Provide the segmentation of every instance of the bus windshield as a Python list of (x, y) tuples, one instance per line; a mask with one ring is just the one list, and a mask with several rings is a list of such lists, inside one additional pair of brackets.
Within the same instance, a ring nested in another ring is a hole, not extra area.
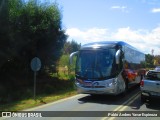
[(89, 79), (103, 79), (112, 77), (114, 73), (113, 74), (113, 69), (115, 65), (115, 57), (116, 50), (114, 49), (109, 49), (105, 50), (81, 50), (77, 59), (76, 66), (76, 75), (82, 78)]

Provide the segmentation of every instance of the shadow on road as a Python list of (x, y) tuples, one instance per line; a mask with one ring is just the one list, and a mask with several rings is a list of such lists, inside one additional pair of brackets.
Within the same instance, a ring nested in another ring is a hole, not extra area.
[(160, 110), (160, 101), (159, 103), (160, 99), (153, 99), (155, 100), (151, 100), (146, 103), (146, 107), (151, 110)]
[(129, 105), (129, 110), (134, 110), (132, 111), (136, 110), (145, 111), (145, 110), (149, 111), (160, 110), (160, 105), (159, 103), (160, 99), (153, 99), (144, 103), (141, 102), (140, 93), (140, 88), (137, 86), (134, 87), (130, 89), (129, 90), (126, 94), (125, 96), (121, 95), (114, 96), (112, 95), (92, 95), (94, 96), (90, 95), (86, 96), (79, 99), (78, 100), (79, 104), (92, 103), (104, 104), (109, 105), (121, 105), (128, 100), (133, 96), (137, 94), (139, 95), (137, 97), (134, 101), (134, 102)]
[(132, 88), (128, 90), (128, 91), (125, 96), (121, 95), (121, 94), (116, 96), (110, 95), (90, 95), (83, 97), (79, 99), (78, 100), (80, 104), (91, 103), (105, 104), (110, 105), (122, 105), (122, 103), (123, 103), (129, 99), (134, 95), (138, 93), (140, 90), (138, 86), (136, 86)]
[(142, 105), (146, 105), (144, 106), (146, 107), (148, 111), (156, 110), (160, 110), (160, 106), (159, 101), (160, 99), (158, 99), (147, 101), (144, 103), (141, 102), (140, 97), (134, 101), (131, 105), (131, 108), (134, 110), (139, 110), (137, 109), (143, 110), (147, 110), (143, 108), (144, 109), (140, 109)]
[[(144, 103), (145, 102), (141, 102), (141, 99), (139, 95), (138, 98), (133, 101), (135, 102), (132, 102), (129, 106), (130, 110), (131, 110), (135, 111), (133, 110), (147, 111), (145, 110), (149, 111), (160, 110), (160, 104), (159, 103), (160, 99), (154, 99), (148, 100)], [(119, 101), (123, 102), (129, 98), (129, 96), (134, 95), (133, 93), (134, 93), (139, 90), (137, 89), (139, 88), (135, 89), (135, 91), (130, 90), (132, 91), (130, 92), (129, 92), (127, 96), (126, 95), (125, 99), (118, 99), (117, 97), (117, 100), (121, 100)], [(114, 103), (115, 103), (115, 101), (111, 101)]]

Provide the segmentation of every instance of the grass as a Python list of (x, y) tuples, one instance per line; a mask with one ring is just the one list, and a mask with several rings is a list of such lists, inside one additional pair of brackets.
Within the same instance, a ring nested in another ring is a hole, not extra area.
[[(13, 101), (11, 101), (8, 103), (3, 104), (2, 102), (0, 105), (0, 110), (3, 111), (18, 111), (27, 109), (38, 106), (52, 102), (65, 98), (72, 96), (77, 94), (76, 90), (75, 90), (73, 85), (72, 80), (74, 80), (74, 74), (68, 74), (68, 71), (67, 71), (63, 69), (59, 70), (58, 74), (55, 73), (51, 74), (50, 74), (49, 78), (47, 77), (41, 78), (44, 79), (45, 79), (45, 84), (43, 79), (43, 83), (40, 83), (36, 86), (39, 86), (39, 92), (36, 97), (36, 100), (33, 99), (33, 96), (31, 99), (32, 91), (30, 91), (22, 96), (21, 100)], [(18, 95), (18, 93), (13, 96), (17, 95), (15, 96), (19, 97)], [(27, 94), (29, 96), (31, 96), (26, 98)], [(41, 81), (41, 79), (37, 80), (40, 81)], [(60, 85), (62, 86), (59, 86)], [(38, 87), (37, 88), (38, 90)]]
[(75, 90), (70, 90), (66, 91), (59, 91), (58, 93), (50, 95), (43, 95), (35, 97), (38, 99), (35, 100), (30, 98), (30, 99), (23, 100), (11, 103), (10, 104), (0, 105), (0, 110), (3, 111), (18, 111), (34, 107), (44, 104), (45, 104), (59, 100), (65, 98), (72, 96), (77, 94)]
[[(58, 77), (57, 74), (50, 74), (50, 77), (54, 79), (50, 80), (46, 78), (45, 80), (46, 82), (47, 83), (39, 84), (39, 87), (41, 84), (41, 88), (40, 86), (39, 91), (41, 90), (41, 92), (40, 93), (36, 95), (36, 100), (33, 99), (33, 97), (23, 98), (22, 96), (22, 99), (17, 101), (12, 101), (8, 103), (2, 104), (0, 104), (0, 110), (3, 111), (19, 111), (31, 108), (45, 104), (59, 100), (65, 98), (72, 96), (77, 94), (77, 93), (73, 86), (72, 80), (74, 79), (74, 75), (69, 75), (65, 73), (61, 72), (60, 71)], [(32, 94), (31, 91), (28, 93), (31, 94)], [(27, 96), (27, 94), (24, 95)], [(60, 85), (62, 86), (57, 86)]]
[(52, 77), (58, 77), (60, 79), (67, 80), (72, 78), (73, 80), (74, 76), (73, 75), (69, 75), (66, 73), (58, 73), (58, 76), (57, 73), (53, 73), (49, 75)]

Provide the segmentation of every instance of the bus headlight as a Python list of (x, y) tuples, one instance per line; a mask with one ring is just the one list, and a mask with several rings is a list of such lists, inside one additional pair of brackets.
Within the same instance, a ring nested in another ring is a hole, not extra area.
[(114, 84), (112, 83), (110, 83), (109, 82), (108, 87), (110, 87)]
[(79, 86), (83, 86), (83, 80), (79, 79), (76, 79), (75, 84)]
[(114, 79), (106, 80), (106, 87), (111, 87), (116, 85), (117, 83), (117, 79), (113, 78)]
[(112, 85), (116, 85), (117, 83), (117, 78), (114, 78), (112, 83), (114, 84)]

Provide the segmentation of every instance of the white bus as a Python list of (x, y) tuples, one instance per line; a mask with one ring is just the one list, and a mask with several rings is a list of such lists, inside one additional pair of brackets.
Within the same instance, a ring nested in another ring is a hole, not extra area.
[(72, 63), (73, 56), (77, 56), (76, 62), (75, 73), (75, 84), (77, 88), (78, 93), (89, 94), (104, 94), (117, 95), (121, 93), (126, 93), (127, 90), (132, 86), (140, 83), (144, 73), (142, 71), (142, 64), (145, 60), (145, 54), (137, 50), (137, 49), (126, 43), (121, 41), (107, 41), (105, 42), (97, 42), (86, 44), (81, 47), (79, 51), (74, 52), (70, 54), (70, 62)]

